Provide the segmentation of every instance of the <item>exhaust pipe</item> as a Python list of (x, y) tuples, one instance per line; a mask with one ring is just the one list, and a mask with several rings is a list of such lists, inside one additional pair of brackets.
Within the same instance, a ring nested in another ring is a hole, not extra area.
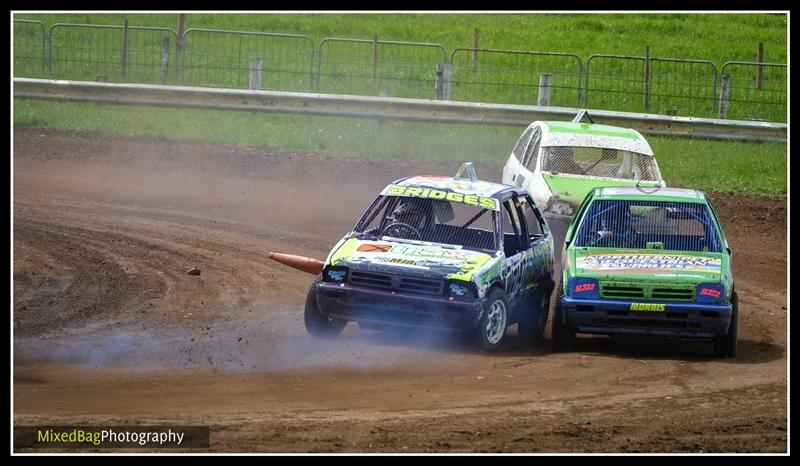
[(282, 253), (270, 252), (268, 256), (272, 259), (283, 264), (313, 275), (317, 275), (321, 273), (324, 266), (324, 262), (316, 259), (302, 256)]

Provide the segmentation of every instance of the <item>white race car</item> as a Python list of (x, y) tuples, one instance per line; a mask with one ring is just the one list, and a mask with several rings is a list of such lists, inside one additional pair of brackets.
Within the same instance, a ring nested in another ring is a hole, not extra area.
[(648, 143), (640, 133), (632, 129), (591, 123), (582, 123), (581, 119), (589, 114), (582, 110), (572, 122), (556, 121), (535, 121), (529, 125), (518, 140), (503, 170), (502, 183), (522, 187), (528, 191), (549, 220), (556, 240), (562, 239), (571, 218), (587, 194), (597, 187), (616, 186), (665, 187), (656, 159)]

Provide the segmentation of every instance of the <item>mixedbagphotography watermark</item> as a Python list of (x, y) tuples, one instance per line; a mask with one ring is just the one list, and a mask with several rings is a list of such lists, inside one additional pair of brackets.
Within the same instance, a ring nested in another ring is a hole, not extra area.
[(152, 449), (175, 448), (209, 448), (209, 426), (14, 426), (14, 444), (15, 450), (25, 449), (72, 448), (78, 449), (115, 448), (137, 448)]

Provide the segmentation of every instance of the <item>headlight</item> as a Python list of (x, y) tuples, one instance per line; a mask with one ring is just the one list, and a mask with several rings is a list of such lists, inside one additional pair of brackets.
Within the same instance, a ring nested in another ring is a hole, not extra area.
[(323, 273), (323, 280), (327, 282), (342, 283), (346, 281), (348, 273), (347, 267), (332, 266), (327, 268)]
[(448, 292), (450, 297), (456, 299), (473, 299), (475, 295), (472, 285), (469, 282), (451, 281), (448, 284)]
[(701, 303), (722, 303), (725, 297), (725, 290), (723, 285), (716, 283), (702, 283), (697, 286), (696, 297), (696, 302)]
[(597, 280), (593, 278), (580, 278), (574, 277), (569, 279), (568, 290), (568, 294), (572, 297), (584, 299), (597, 298), (599, 297), (599, 284)]

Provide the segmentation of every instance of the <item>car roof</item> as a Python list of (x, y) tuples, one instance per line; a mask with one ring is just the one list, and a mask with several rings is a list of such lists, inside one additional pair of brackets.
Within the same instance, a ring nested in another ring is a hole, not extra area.
[(628, 128), (598, 124), (576, 122), (554, 121), (542, 121), (543, 130), (541, 146), (568, 146), (591, 147), (603, 147), (629, 151), (652, 156), (653, 152), (645, 138), (638, 131)]
[(701, 203), (706, 203), (707, 199), (704, 192), (691, 189), (674, 188), (632, 187), (627, 186), (625, 187), (605, 187), (595, 188), (593, 192), (593, 196), (595, 200), (637, 200), (660, 201)]
[(485, 197), (491, 197), (500, 198), (504, 191), (515, 190), (515, 187), (498, 183), (479, 180), (475, 182), (468, 180), (470, 179), (430, 175), (420, 175), (398, 179), (392, 184), (408, 187), (416, 187), (449, 191), (456, 192), (467, 195), (475, 195)]

